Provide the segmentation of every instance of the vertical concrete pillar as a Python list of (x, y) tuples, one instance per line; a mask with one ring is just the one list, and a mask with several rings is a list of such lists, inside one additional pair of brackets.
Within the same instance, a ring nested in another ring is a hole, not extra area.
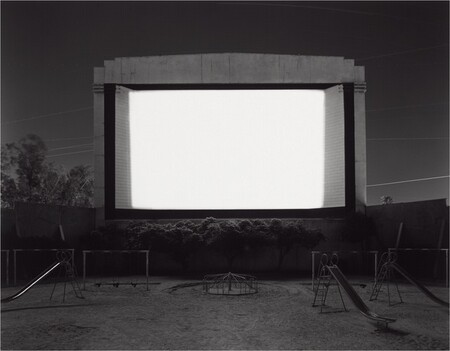
[(104, 82), (104, 68), (94, 68), (93, 99), (94, 125), (94, 205), (96, 209), (96, 220), (95, 227), (103, 226), (105, 222), (105, 193), (104, 180), (105, 172), (104, 161), (105, 157), (104, 153), (104, 90), (103, 86)]
[(367, 201), (366, 188), (366, 132), (365, 107), (365, 98), (366, 86), (365, 82), (355, 83), (354, 96), (354, 101), (355, 131), (354, 135), (355, 141), (355, 209), (359, 212), (364, 212)]

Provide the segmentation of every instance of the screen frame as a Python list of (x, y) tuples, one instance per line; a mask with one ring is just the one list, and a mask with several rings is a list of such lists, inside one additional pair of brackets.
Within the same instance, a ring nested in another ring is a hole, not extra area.
[[(316, 218), (334, 217), (341, 218), (347, 214), (355, 211), (355, 175), (354, 110), (354, 83), (322, 83), (300, 84), (296, 83), (218, 84), (191, 83), (185, 84), (126, 84), (104, 83), (104, 106), (105, 180), (105, 219), (109, 220), (122, 219), (192, 219), (211, 217), (220, 218)], [(208, 209), (182, 210), (121, 209), (115, 208), (115, 144), (116, 90), (118, 86), (134, 90), (206, 90), (267, 89), (280, 90), (284, 89), (323, 90), (338, 85), (343, 85), (344, 112), (345, 192), (345, 206), (313, 209), (236, 209), (212, 210)]]

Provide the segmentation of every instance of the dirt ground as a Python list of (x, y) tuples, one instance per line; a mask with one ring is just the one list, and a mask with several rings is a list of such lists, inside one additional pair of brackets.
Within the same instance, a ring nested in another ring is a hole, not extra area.
[[(309, 280), (260, 281), (258, 294), (243, 296), (226, 296), (203, 294), (201, 285), (189, 285), (198, 281), (158, 277), (152, 277), (149, 292), (142, 284), (135, 287), (128, 285), (116, 287), (103, 285), (97, 288), (92, 281), (87, 282), (84, 300), (76, 299), (68, 285), (66, 302), (62, 302), (63, 284), (58, 284), (52, 301), (48, 300), (54, 284), (44, 284), (36, 286), (19, 299), (2, 305), (1, 322), (1, 346), (2, 350), (15, 349), (92, 349), (149, 349), (153, 350), (170, 349), (206, 349), (210, 350), (231, 349), (277, 350), (282, 349), (363, 349), (370, 350), (415, 349), (449, 349), (449, 310), (432, 302), (412, 286), (406, 283), (399, 285), (404, 303), (388, 307), (386, 291), (380, 292), (378, 301), (369, 302), (371, 286), (369, 280), (351, 280), (354, 288), (373, 311), (381, 315), (398, 319), (387, 329), (381, 328), (361, 315), (344, 294), (344, 300), (349, 312), (337, 312), (342, 306), (337, 287), (331, 285), (327, 301), (328, 308), (322, 314), (319, 307), (312, 308), (313, 294)], [(448, 288), (430, 287), (433, 293), (448, 301)], [(16, 292), (18, 288), (2, 288), (2, 298)], [(393, 300), (397, 301), (399, 296), (392, 294)]]

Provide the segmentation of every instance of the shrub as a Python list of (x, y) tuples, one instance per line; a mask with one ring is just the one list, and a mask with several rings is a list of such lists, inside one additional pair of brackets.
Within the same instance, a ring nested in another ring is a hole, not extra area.
[(301, 244), (301, 246), (310, 250), (317, 246), (321, 241), (326, 241), (325, 237), (321, 231), (317, 229), (313, 229), (309, 228), (309, 229), (304, 230), (302, 237)]
[(132, 223), (126, 228), (125, 233), (126, 239), (125, 241), (128, 249), (150, 249), (167, 254), (180, 264), (185, 272), (188, 268), (189, 258), (199, 250), (203, 245), (203, 237), (197, 233), (197, 225), (191, 221), (177, 221), (179, 222), (166, 224), (147, 222), (138, 222)]
[(255, 248), (267, 245), (270, 239), (268, 235), (267, 225), (261, 221), (241, 220), (235, 219), (218, 221), (213, 218), (208, 218), (203, 221), (199, 227), (200, 232), (204, 232), (205, 241), (207, 246), (225, 257), (227, 261), (229, 270), (231, 270), (234, 261), (238, 257)]
[(171, 255), (171, 257), (180, 264), (185, 272), (188, 268), (189, 258), (200, 250), (204, 245), (203, 237), (196, 232), (195, 226), (191, 226), (191, 223), (185, 223), (179, 222), (174, 225), (166, 225), (164, 229), (159, 236), (155, 236), (154, 238), (158, 237), (158, 243), (165, 248), (162, 249)]
[(184, 220), (173, 223), (161, 223), (146, 221), (139, 221), (131, 222), (125, 229), (114, 223), (99, 229), (82, 238), (81, 243), (82, 247), (88, 249), (130, 249), (137, 250), (148, 249), (167, 254), (182, 267), (184, 272), (188, 269), (190, 258), (202, 249), (206, 247), (224, 256), (230, 271), (236, 258), (252, 250), (262, 247), (272, 245), (278, 249), (278, 269), (281, 269), (285, 256), (295, 247), (304, 247), (310, 250), (325, 238), (320, 231), (306, 228), (301, 221), (273, 219), (269, 221), (265, 220), (235, 219), (219, 220), (209, 217), (198, 223), (188, 220)]
[(99, 228), (93, 231), (88, 235), (80, 237), (80, 245), (82, 249), (114, 250), (118, 250), (123, 249), (127, 247), (126, 241), (126, 237), (124, 235), (125, 231), (116, 224), (114, 222), (103, 227), (99, 227)]
[(318, 245), (320, 241), (324, 240), (325, 238), (319, 230), (311, 229), (306, 229), (301, 221), (282, 221), (279, 219), (272, 219), (269, 224), (269, 228), (273, 243), (276, 247), (278, 251), (278, 263), (277, 267), (279, 271), (282, 266), (284, 259), (289, 252), (295, 247), (301, 246), (310, 249)]

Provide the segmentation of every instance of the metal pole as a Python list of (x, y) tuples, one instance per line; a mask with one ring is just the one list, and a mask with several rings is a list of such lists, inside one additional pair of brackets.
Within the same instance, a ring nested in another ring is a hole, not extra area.
[(377, 274), (378, 258), (378, 251), (375, 251), (375, 256), (374, 263), (375, 261), (374, 277), (374, 281), (376, 284), (377, 280)]
[(71, 261), (73, 269), (77, 269), (75, 267), (75, 250), (73, 249), (71, 249), (71, 256), (72, 260)]
[(314, 292), (314, 282), (315, 276), (314, 272), (315, 268), (315, 251), (311, 251), (312, 259), (312, 289)]
[(446, 287), (449, 287), (449, 251), (450, 250), (446, 249)]
[(83, 290), (85, 290), (85, 285), (86, 269), (86, 253), (87, 252), (83, 251)]
[(17, 276), (16, 265), (17, 267), (16, 260), (16, 250), (13, 250), (13, 256), (14, 272), (14, 286), (18, 285), (17, 284)]
[(10, 271), (9, 267), (10, 257), (10, 252), (8, 249), (7, 254), (7, 268), (6, 283), (8, 287), (9, 285), (9, 277)]
[(147, 249), (146, 254), (146, 289), (148, 292), (149, 288), (148, 290), (149, 278), (149, 252)]

